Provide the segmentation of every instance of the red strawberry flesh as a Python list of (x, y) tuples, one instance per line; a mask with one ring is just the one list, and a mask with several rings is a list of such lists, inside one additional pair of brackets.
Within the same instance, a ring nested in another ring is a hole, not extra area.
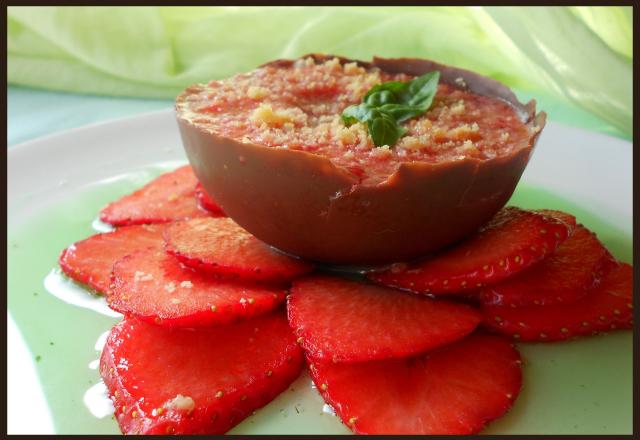
[(303, 362), (302, 353), (284, 317), (278, 314), (264, 316), (251, 321), (227, 326), (202, 329), (167, 329), (141, 322), (133, 318), (127, 318), (112, 329), (101, 357), (100, 371), (114, 404), (116, 418), (124, 434), (222, 434), (277, 396), (299, 375)]
[(560, 303), (569, 303), (577, 300), (583, 296), (599, 282), (603, 268), (612, 258), (607, 250), (592, 232), (582, 226), (578, 226), (572, 236), (560, 245), (556, 251), (543, 261), (509, 279), (497, 284), (483, 288), (479, 293), (480, 300), (486, 304), (511, 306), (548, 305)]
[(484, 323), (496, 331), (513, 337), (522, 341), (538, 341), (542, 342), (562, 340), (577, 336), (590, 335), (619, 328), (631, 328), (633, 315), (632, 296), (632, 267), (624, 262), (609, 269), (599, 285), (580, 299), (572, 303), (546, 306), (511, 307), (505, 306), (483, 306)]
[(331, 405), (342, 420), (353, 432), (361, 434), (470, 434), (479, 432), (488, 422), (502, 415), (511, 407), (521, 388), (521, 364), (519, 354), (508, 340), (491, 335), (475, 334), (462, 340), (419, 357), (405, 359), (349, 364), (340, 364), (310, 360), (310, 368), (314, 382), (326, 401)]
[(140, 189), (109, 204), (100, 213), (100, 219), (115, 226), (152, 223), (161, 223), (188, 218), (208, 216), (210, 214), (198, 207), (195, 197), (195, 188), (198, 182), (191, 167), (187, 165), (170, 172), (161, 175)]
[(113, 268), (113, 279), (112, 292), (107, 298), (110, 307), (119, 312), (134, 315), (140, 319), (165, 326), (191, 327), (224, 324), (266, 313), (279, 306), (284, 300), (285, 290), (241, 283), (222, 279), (186, 268), (176, 259), (162, 251), (156, 249), (134, 253), (116, 262)]
[(170, 224), (165, 232), (166, 250), (185, 264), (198, 270), (230, 277), (237, 277), (242, 279), (269, 282), (285, 282), (313, 270), (313, 265), (278, 253), (243, 229), (229, 218), (201, 218)]
[(213, 214), (224, 215), (224, 213), (218, 205), (206, 191), (200, 182), (196, 185), (195, 195), (198, 203), (200, 207)]
[(385, 271), (371, 273), (369, 277), (380, 284), (412, 291), (418, 293), (445, 294), (475, 289), (484, 285), (496, 283), (517, 273), (538, 262), (554, 251), (571, 233), (571, 226), (555, 217), (513, 207), (508, 207), (503, 209), (475, 235), (452, 248), (424, 261), (412, 264), (398, 264)]
[(332, 277), (315, 276), (295, 281), (287, 301), (289, 321), (307, 354), (313, 357), (338, 362), (355, 362), (411, 356), (460, 339), (471, 333), (481, 320), (480, 314), (470, 306), (446, 301), (435, 300), (374, 285)]
[(163, 244), (162, 233), (162, 228), (155, 225), (138, 225), (120, 228), (108, 233), (97, 234), (75, 243), (63, 251), (59, 258), (59, 263), (63, 272), (71, 278), (86, 285), (98, 293), (105, 294), (109, 291), (111, 271), (115, 262), (133, 252), (151, 247), (161, 249)]

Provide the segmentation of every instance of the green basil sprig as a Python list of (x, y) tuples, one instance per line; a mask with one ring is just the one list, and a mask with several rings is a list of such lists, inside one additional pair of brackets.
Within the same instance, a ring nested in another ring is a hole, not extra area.
[(359, 121), (367, 124), (368, 131), (375, 145), (379, 147), (385, 145), (393, 146), (407, 131), (399, 123), (421, 115), (429, 109), (436, 93), (440, 75), (439, 71), (433, 71), (407, 82), (391, 81), (374, 86), (366, 93), (361, 104), (349, 106), (343, 111), (342, 116), (344, 123), (348, 126)]

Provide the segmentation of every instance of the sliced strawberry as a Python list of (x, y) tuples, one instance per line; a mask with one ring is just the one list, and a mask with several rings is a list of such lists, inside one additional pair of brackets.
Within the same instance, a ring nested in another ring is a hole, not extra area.
[(553, 341), (566, 339), (577, 336), (594, 334), (618, 328), (632, 328), (632, 266), (623, 263), (614, 267), (605, 275), (600, 284), (585, 296), (572, 304), (560, 304), (548, 306), (511, 307), (499, 306), (483, 306), (484, 324), (497, 331), (523, 341)]
[(360, 434), (469, 434), (478, 432), (490, 421), (504, 414), (513, 403), (521, 388), (521, 364), (519, 355), (511, 343), (505, 339), (490, 335), (474, 334), (463, 340), (416, 358), (348, 364), (339, 364), (308, 359), (313, 380), (326, 402), (330, 404), (345, 424), (354, 432)]
[(222, 324), (263, 314), (272, 310), (284, 301), (285, 291), (279, 289), (243, 284), (234, 281), (224, 280), (186, 268), (173, 257), (158, 249), (154, 249), (134, 253), (116, 262), (113, 269), (111, 293), (107, 299), (110, 307), (121, 313), (134, 315), (139, 319), (165, 326), (178, 327), (192, 327)]
[(556, 218), (562, 221), (574, 229), (577, 225), (576, 217), (568, 213), (562, 211), (546, 209), (536, 210), (536, 212), (552, 217)]
[(174, 223), (168, 226), (165, 232), (166, 250), (185, 264), (198, 270), (226, 276), (269, 282), (278, 282), (287, 281), (313, 270), (312, 264), (278, 253), (243, 229), (229, 218), (202, 218)]
[(371, 273), (368, 277), (381, 284), (420, 293), (442, 294), (453, 293), (474, 289), (488, 284), (492, 284), (515, 274), (541, 260), (556, 249), (558, 245), (570, 235), (571, 227), (564, 222), (554, 217), (513, 207), (508, 207), (503, 209), (475, 235), (452, 248), (427, 260), (413, 264), (395, 264), (385, 271)]
[(226, 326), (198, 329), (167, 329), (144, 323), (132, 318), (126, 318), (111, 330), (101, 357), (100, 371), (115, 407), (115, 415), (123, 433), (128, 434), (222, 434), (241, 421), (254, 410), (265, 405), (286, 388), (300, 373), (303, 362), (302, 353), (282, 314), (272, 314), (247, 322)]
[(198, 207), (195, 197), (195, 188), (198, 181), (191, 167), (187, 165), (170, 172), (161, 175), (140, 189), (109, 204), (100, 213), (100, 219), (105, 222), (116, 226), (151, 223), (161, 223), (188, 218), (208, 216), (207, 212)]
[(114, 263), (125, 256), (133, 252), (150, 247), (161, 249), (163, 244), (162, 233), (162, 228), (155, 225), (137, 225), (119, 228), (111, 232), (98, 234), (73, 244), (63, 251), (59, 258), (59, 263), (64, 273), (73, 279), (88, 286), (100, 294), (106, 294), (109, 288), (111, 271)]
[(195, 190), (195, 196), (198, 203), (200, 207), (209, 212), (213, 214), (220, 215), (224, 215), (224, 213), (218, 205), (205, 190), (201, 183), (198, 183)]
[(295, 281), (290, 295), (287, 300), (289, 321), (307, 354), (313, 357), (338, 362), (354, 362), (405, 357), (420, 353), (462, 338), (474, 330), (481, 320), (481, 315), (472, 307), (462, 304), (436, 300), (396, 291), (392, 289), (334, 277), (316, 276)]
[(572, 236), (560, 245), (556, 251), (543, 261), (520, 273), (513, 277), (491, 286), (486, 287), (480, 290), (479, 297), (482, 303), (496, 305), (507, 305), (515, 307), (533, 305), (548, 305), (573, 302), (585, 295), (600, 280), (602, 267), (612, 259), (607, 250), (592, 232), (582, 226), (578, 226)]

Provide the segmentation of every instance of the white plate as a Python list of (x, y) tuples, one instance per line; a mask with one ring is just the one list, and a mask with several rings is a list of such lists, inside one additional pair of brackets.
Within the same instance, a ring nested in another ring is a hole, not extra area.
[[(93, 125), (38, 139), (11, 147), (8, 152), (8, 218), (9, 238), (21, 226), (52, 206), (72, 199), (96, 183), (112, 180), (117, 181), (118, 176), (161, 162), (185, 160), (172, 110), (167, 110), (106, 123)], [(582, 211), (616, 225), (625, 235), (632, 236), (632, 143), (615, 138), (549, 122), (543, 133), (537, 148), (522, 179), (523, 183), (549, 192), (580, 207)], [(9, 408), (29, 408), (29, 411), (9, 411), (9, 430), (13, 433), (53, 432), (54, 421), (48, 412), (46, 402), (38, 387), (39, 381), (27, 348), (15, 328), (11, 327), (8, 334), (9, 342), (8, 362), (9, 380)]]

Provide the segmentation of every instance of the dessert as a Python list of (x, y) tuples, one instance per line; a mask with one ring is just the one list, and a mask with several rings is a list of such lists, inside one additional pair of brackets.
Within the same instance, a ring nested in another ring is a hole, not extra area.
[(583, 296), (599, 282), (603, 272), (613, 259), (607, 250), (592, 232), (582, 226), (578, 226), (571, 236), (558, 247), (554, 253), (539, 264), (501, 283), (483, 288), (478, 294), (484, 304), (517, 306), (538, 305), (550, 305), (558, 303), (575, 301)]
[(357, 434), (412, 434), (416, 435), (445, 434), (471, 434), (479, 432), (488, 422), (504, 414), (511, 406), (519, 394), (522, 382), (520, 355), (511, 343), (499, 337), (481, 334), (475, 334), (463, 340), (415, 358), (350, 364), (339, 364), (310, 360), (310, 369), (314, 382), (326, 401), (330, 403), (345, 425)]
[(563, 340), (580, 336), (593, 335), (619, 329), (632, 329), (633, 312), (632, 289), (632, 267), (625, 263), (614, 263), (602, 280), (600, 284), (593, 288), (581, 298), (570, 303), (559, 303), (554, 305), (513, 307), (507, 306), (483, 306), (484, 322), (486, 326), (498, 332), (512, 337), (517, 340), (544, 342)]
[(153, 248), (135, 252), (116, 262), (113, 266), (111, 291), (107, 297), (108, 304), (114, 310), (158, 325), (174, 327), (200, 327), (224, 324), (257, 316), (273, 310), (283, 302), (286, 291), (281, 288), (272, 288), (227, 280), (201, 274), (183, 266), (177, 260), (160, 249)]
[(283, 316), (277, 314), (257, 318), (251, 321), (232, 325), (194, 330), (188, 329), (166, 329), (127, 318), (112, 329), (101, 357), (100, 372), (113, 397), (116, 418), (125, 434), (222, 434), (287, 388), (300, 373), (303, 363), (302, 354)]
[(304, 350), (315, 359), (339, 362), (358, 362), (394, 358), (402, 358), (420, 354), (463, 338), (473, 331), (480, 322), (481, 318), (477, 311), (469, 305), (435, 300), (401, 293), (391, 289), (336, 277), (312, 276), (294, 281), (287, 302), (287, 310), (290, 324)]
[(632, 327), (632, 266), (616, 260), (596, 236), (567, 212), (504, 207), (524, 170), (546, 118), (532, 102), (523, 106), (505, 86), (473, 73), (425, 60), (376, 58), (370, 63), (316, 54), (293, 61), (273, 61), (252, 72), (188, 88), (176, 101), (178, 122), (190, 164), (168, 173), (103, 208), (99, 218), (119, 228), (78, 242), (63, 251), (58, 262), (69, 277), (105, 295), (108, 305), (125, 316), (111, 331), (101, 357), (100, 370), (123, 434), (222, 434), (277, 396), (301, 373), (305, 359), (317, 391), (349, 429), (360, 434), (475, 434), (511, 408), (519, 395), (525, 373), (515, 342), (550, 342)]
[(225, 276), (267, 282), (286, 282), (313, 270), (313, 265), (279, 253), (257, 239), (228, 218), (199, 218), (181, 222), (176, 222), (168, 226), (165, 230), (166, 251), (188, 266), (202, 271)]
[[(505, 86), (476, 74), (425, 60), (375, 58), (371, 63), (314, 55), (294, 61), (281, 60), (269, 63), (254, 71), (227, 79), (189, 87), (176, 100), (177, 118), (185, 150), (199, 180), (232, 219), (256, 237), (281, 250), (306, 259), (332, 264), (355, 265), (389, 263), (421, 257), (462, 239), (490, 219), (509, 199), (526, 165), (545, 120), (544, 113), (536, 114), (534, 101), (523, 106)], [(407, 84), (422, 75), (438, 71), (440, 82), (430, 107), (425, 113), (391, 126), (407, 132), (394, 145), (376, 146), (362, 122), (344, 123), (344, 109), (360, 103), (372, 87), (397, 82)]]
[(162, 223), (174, 220), (211, 215), (206, 210), (199, 208), (194, 197), (197, 181), (190, 166), (183, 166), (170, 173), (165, 173), (142, 188), (111, 203), (101, 210), (100, 215), (101, 220), (114, 226), (155, 223)]
[[(104, 292), (108, 305), (125, 316), (112, 330), (101, 358), (101, 374), (115, 407), (118, 424), (124, 434), (222, 434), (284, 390), (299, 375), (304, 355), (317, 390), (349, 429), (358, 434), (473, 434), (508, 410), (517, 400), (524, 372), (514, 342), (550, 342), (632, 327), (632, 266), (616, 261), (596, 237), (570, 214), (554, 210), (527, 210), (508, 206), (497, 213), (479, 232), (448, 250), (415, 263), (395, 263), (389, 270), (369, 272), (367, 277), (395, 287), (376, 286), (362, 273), (345, 273), (277, 253), (228, 218), (199, 217), (146, 225), (127, 226), (77, 242), (61, 254), (60, 265), (71, 278)], [(468, 289), (462, 281), (486, 283), (481, 289)], [(143, 196), (137, 200), (138, 212), (147, 212)], [(170, 181), (173, 171), (153, 182)], [(152, 196), (149, 211), (157, 209)], [(110, 285), (105, 284), (110, 267)]]
[(382, 271), (372, 271), (369, 278), (377, 282), (389, 286), (426, 294), (453, 294), (476, 289), (488, 284), (493, 284), (526, 269), (552, 253), (572, 232), (573, 227), (555, 217), (513, 207), (507, 207), (498, 212), (494, 218), (467, 240), (432, 257), (411, 264), (397, 263)]
[(162, 228), (156, 225), (135, 225), (121, 227), (113, 231), (94, 235), (86, 239), (77, 242), (62, 251), (58, 262), (63, 272), (68, 276), (78, 282), (86, 285), (99, 294), (104, 294), (108, 292), (111, 279), (111, 273), (114, 263), (132, 252), (150, 247), (161, 248), (163, 244), (162, 235)]

